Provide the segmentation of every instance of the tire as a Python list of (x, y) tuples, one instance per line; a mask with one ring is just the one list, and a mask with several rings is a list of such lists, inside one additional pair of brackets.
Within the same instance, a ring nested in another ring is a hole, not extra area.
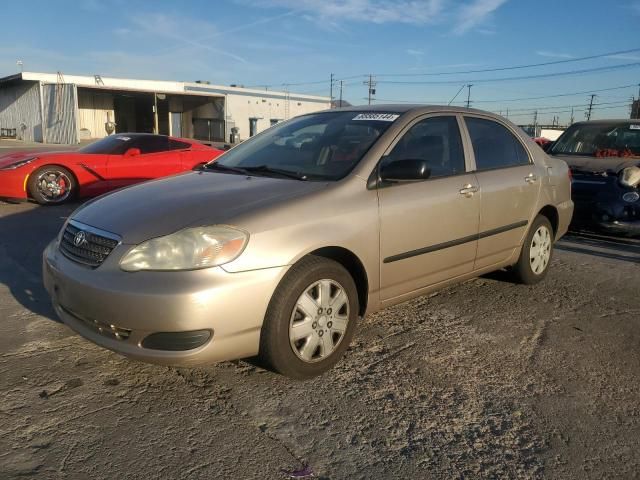
[(542, 215), (538, 215), (534, 220), (523, 244), (518, 262), (513, 267), (513, 272), (516, 279), (519, 283), (530, 285), (536, 284), (541, 281), (546, 277), (553, 254), (554, 236), (554, 232), (551, 224), (548, 218)]
[[(349, 346), (355, 330), (359, 309), (359, 304), (355, 282), (347, 270), (340, 264), (332, 260), (315, 256), (308, 256), (296, 263), (287, 273), (278, 286), (269, 304), (261, 332), (259, 362), (266, 367), (286, 376), (296, 379), (307, 379), (324, 373), (335, 365)], [(327, 301), (322, 297), (323, 290)]]
[(27, 188), (30, 195), (36, 202), (42, 205), (58, 205), (74, 199), (77, 193), (77, 182), (74, 175), (66, 168), (55, 165), (49, 165), (38, 168), (30, 175), (27, 184)]

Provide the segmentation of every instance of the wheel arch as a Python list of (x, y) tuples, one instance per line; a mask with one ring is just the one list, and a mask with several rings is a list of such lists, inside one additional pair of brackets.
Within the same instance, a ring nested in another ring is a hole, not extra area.
[(369, 286), (368, 275), (363, 263), (355, 253), (343, 247), (333, 246), (319, 248), (307, 254), (322, 257), (333, 260), (341, 264), (347, 270), (354, 280), (358, 292), (359, 308), (359, 315), (364, 316), (366, 312), (368, 303)]
[(546, 217), (550, 222), (553, 229), (554, 238), (558, 237), (557, 236), (559, 225), (559, 215), (558, 211), (556, 207), (552, 205), (545, 205), (538, 213), (538, 214)]
[(71, 173), (71, 174), (78, 190), (80, 187), (80, 183), (77, 174), (71, 166), (65, 165), (58, 163), (46, 163), (35, 168), (28, 174), (24, 181), (25, 189), (28, 199), (34, 199), (29, 188), (29, 182), (34, 174), (38, 171), (44, 168), (49, 167), (56, 167), (63, 168)]

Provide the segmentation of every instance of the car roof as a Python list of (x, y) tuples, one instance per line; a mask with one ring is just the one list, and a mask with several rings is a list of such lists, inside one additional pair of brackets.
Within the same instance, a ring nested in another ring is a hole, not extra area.
[(375, 105), (366, 105), (342, 107), (324, 111), (339, 112), (369, 112), (392, 113), (397, 113), (402, 114), (411, 112), (417, 114), (421, 114), (433, 112), (469, 113), (486, 115), (497, 118), (502, 118), (500, 115), (477, 109), (444, 105), (410, 104), (377, 104)]
[(596, 120), (575, 122), (573, 125), (623, 125), (636, 124), (640, 124), (640, 119), (599, 119), (601, 120)]
[(197, 140), (166, 135), (149, 133), (133, 132), (124, 132), (120, 133), (117, 133), (110, 136), (124, 136), (132, 138), (132, 139), (146, 137), (162, 137), (180, 141), (192, 144), (197, 143), (201, 143), (197, 141)]

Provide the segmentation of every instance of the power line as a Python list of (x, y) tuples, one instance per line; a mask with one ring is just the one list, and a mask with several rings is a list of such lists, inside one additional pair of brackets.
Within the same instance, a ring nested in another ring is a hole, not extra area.
[(513, 70), (540, 67), (577, 62), (632, 53), (640, 51), (640, 48), (635, 48), (633, 49), (599, 54), (576, 58), (566, 59), (539, 63), (522, 65), (497, 67), (484, 69), (468, 70), (464, 71), (444, 72), (416, 73), (406, 74), (408, 73), (403, 73), (395, 74), (391, 73), (381, 74), (375, 74), (379, 77), (403, 77), (426, 76), (438, 76), (460, 74), (482, 73)]
[(637, 67), (640, 67), (640, 62), (632, 62), (634, 63), (621, 64), (610, 66), (560, 72), (512, 77), (503, 77), (484, 79), (477, 79), (465, 80), (459, 79), (455, 80), (431, 81), (406, 81), (384, 80), (379, 81), (379, 83), (390, 84), (413, 85), (440, 85), (459, 84), (465, 82), (484, 83), (538, 79), (578, 75), (589, 73), (612, 71)]
[(635, 88), (638, 84), (631, 84), (622, 86), (591, 90), (578, 92), (558, 94), (542, 96), (533, 97), (517, 98), (508, 99), (490, 100), (477, 100), (473, 102), (478, 103), (494, 103), (511, 102), (533, 100), (537, 100), (551, 98), (557, 98), (562, 97), (583, 95), (592, 93), (610, 91), (623, 89), (630, 88)]
[(593, 102), (597, 95), (596, 94), (592, 94), (590, 98), (590, 102), (586, 116), (587, 120), (590, 120), (593, 108)]

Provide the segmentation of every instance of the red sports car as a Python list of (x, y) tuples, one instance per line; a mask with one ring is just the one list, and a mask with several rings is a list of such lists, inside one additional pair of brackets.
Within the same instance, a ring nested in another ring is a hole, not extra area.
[(86, 197), (99, 195), (108, 191), (152, 179), (174, 174), (192, 169), (217, 157), (224, 152), (191, 140), (150, 134), (129, 133), (112, 135), (88, 145), (76, 151), (42, 153), (33, 151), (6, 154), (0, 157), (0, 198), (19, 200), (32, 199), (41, 204), (60, 204), (77, 197)]

